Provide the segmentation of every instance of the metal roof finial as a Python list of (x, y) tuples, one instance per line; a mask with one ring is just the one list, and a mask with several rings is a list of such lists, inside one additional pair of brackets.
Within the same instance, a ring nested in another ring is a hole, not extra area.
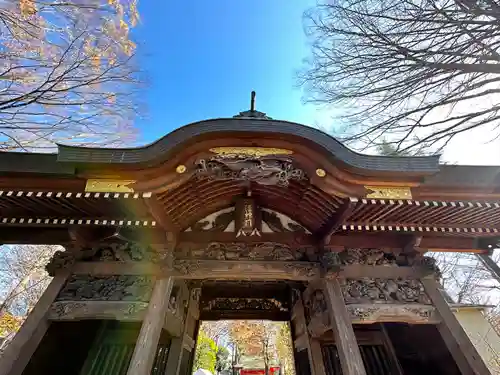
[(251, 91), (251, 95), (250, 110), (244, 111), (233, 117), (240, 118), (250, 118), (255, 119), (270, 120), (273, 118), (271, 118), (264, 113), (259, 111), (255, 110), (255, 101), (256, 93), (255, 91)]

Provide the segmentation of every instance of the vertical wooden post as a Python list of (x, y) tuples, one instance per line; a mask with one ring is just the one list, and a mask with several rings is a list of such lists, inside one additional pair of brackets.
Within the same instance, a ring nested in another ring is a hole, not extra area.
[(55, 276), (33, 309), (22, 326), (6, 349), (4, 353), (0, 358), (0, 375), (18, 375), (22, 373), (46, 332), (50, 324), (47, 318), (47, 314), (51, 305), (64, 285), (70, 273), (66, 270)]
[(399, 362), (397, 358), (396, 352), (391, 340), (383, 323), (379, 323), (383, 335), (384, 341), (385, 346), (389, 353), (390, 357), (390, 365), (394, 375), (404, 375), (403, 371)]
[(165, 318), (168, 307), (171, 292), (174, 281), (171, 276), (166, 278), (158, 279), (155, 283), (144, 321), (143, 321), (139, 335), (128, 370), (127, 375), (149, 375), (152, 368), (161, 332), (165, 322)]
[(171, 375), (177, 375), (179, 370), (181, 359), (183, 352), (183, 336), (178, 337), (174, 337), (172, 338), (169, 350), (168, 355), (166, 370), (166, 374)]
[(324, 286), (325, 296), (328, 303), (329, 315), (343, 372), (343, 375), (366, 375), (366, 371), (362, 359), (349, 314), (346, 308), (340, 285), (338, 279), (324, 280)]
[[(180, 367), (184, 353), (184, 345), (186, 341), (186, 336), (188, 336), (188, 323), (191, 318), (192, 320), (193, 310), (196, 306), (196, 302), (194, 298), (194, 289), (191, 289), (189, 293), (189, 299), (185, 321), (183, 330), (180, 337), (176, 337), (172, 339), (168, 355), (166, 373), (170, 375), (176, 375), (179, 373)], [(194, 348), (191, 350), (195, 350)]]
[(438, 328), (456, 363), (463, 375), (469, 374), (484, 375), (492, 375), (460, 324), (451, 310), (440, 290), (440, 285), (432, 275), (421, 280), (427, 294), (435, 307), (441, 318), (441, 323), (439, 323)]
[(326, 371), (320, 342), (316, 339), (312, 338), (310, 338), (309, 343), (309, 350), (311, 351), (311, 355), (313, 360), (313, 365), (315, 369), (315, 374), (318, 375), (326, 375)]
[[(304, 306), (301, 298), (299, 298), (294, 307), (295, 316), (293, 318), (297, 322), (296, 324), (302, 328), (302, 335), (305, 335), (306, 340), (304, 340), (309, 359), (309, 363), (311, 371), (311, 375), (325, 375), (324, 368), (323, 360), (321, 351), (319, 351), (319, 354), (313, 355), (313, 347), (309, 333), (307, 327), (304, 310)], [(324, 370), (321, 373), (321, 367)], [(321, 359), (321, 363), (317, 362)], [(320, 370), (320, 372), (317, 371)]]

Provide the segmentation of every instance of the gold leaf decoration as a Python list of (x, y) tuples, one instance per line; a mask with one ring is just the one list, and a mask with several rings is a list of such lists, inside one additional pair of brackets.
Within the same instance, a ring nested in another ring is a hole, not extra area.
[(364, 186), (369, 191), (365, 198), (384, 199), (412, 199), (411, 189), (408, 187), (397, 187), (375, 186)]
[(102, 179), (89, 179), (86, 184), (85, 191), (88, 192), (100, 192), (121, 193), (125, 193), (134, 192), (134, 188), (127, 186), (136, 182), (135, 180), (124, 180)]
[(211, 148), (210, 151), (218, 155), (225, 157), (252, 157), (257, 158), (265, 156), (274, 155), (289, 155), (293, 154), (293, 151), (284, 149), (276, 148), (254, 147), (218, 147), (216, 148)]

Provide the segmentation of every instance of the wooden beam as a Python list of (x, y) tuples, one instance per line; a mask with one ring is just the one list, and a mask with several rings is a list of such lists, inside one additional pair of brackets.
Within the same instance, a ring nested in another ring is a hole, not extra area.
[(155, 195), (154, 195), (149, 198), (143, 198), (144, 203), (148, 208), (152, 216), (160, 225), (164, 230), (168, 232), (175, 233), (179, 232), (180, 228), (169, 218), (161, 204)]
[(289, 312), (264, 311), (260, 310), (253, 311), (253, 310), (222, 310), (218, 311), (200, 311), (200, 320), (204, 321), (207, 320), (213, 321), (222, 320), (262, 320), (283, 321), (287, 321), (291, 318)]
[(316, 236), (320, 241), (320, 245), (328, 244), (333, 233), (335, 233), (343, 223), (345, 219), (349, 217), (353, 210), (358, 200), (357, 198), (347, 198), (341, 206), (337, 210), (327, 221), (322, 227), (316, 234)]
[[(188, 243), (198, 243), (203, 246), (211, 242), (232, 243), (237, 242), (241, 243), (272, 242), (289, 244), (293, 248), (298, 247), (317, 247), (317, 239), (312, 235), (301, 233), (262, 233), (260, 237), (236, 237), (236, 233), (198, 232), (182, 232), (177, 235), (177, 243), (183, 242)], [(69, 227), (32, 227), (16, 226), (4, 227), (0, 225), (0, 244), (55, 244), (66, 245), (73, 241), (69, 233)], [(328, 248), (342, 249), (347, 248), (380, 248), (400, 251), (408, 242), (409, 235), (394, 233), (377, 233), (373, 234), (360, 232), (352, 233), (344, 232), (333, 235), (329, 243), (324, 246)], [(455, 237), (451, 236), (429, 237), (424, 236), (420, 244), (420, 248), (429, 251), (444, 251), (482, 253), (488, 252), (478, 248), (476, 238), (470, 237)], [(122, 228), (121, 233), (130, 240), (143, 241), (146, 237), (151, 244), (167, 244), (171, 242), (165, 235), (165, 230), (160, 226), (152, 228), (147, 227)], [(92, 226), (91, 230), (96, 232), (109, 230), (115, 227)]]
[(426, 277), (420, 280), (424, 286), (426, 292), (436, 308), (441, 318), (441, 322), (438, 327), (449, 350), (455, 360), (463, 375), (471, 374), (480, 375), (491, 375), (487, 367), (450, 308), (441, 291), (441, 287), (434, 277)]
[[(330, 242), (325, 246), (335, 248), (379, 248), (400, 250), (407, 245), (411, 235), (399, 234), (380, 233), (346, 232), (332, 236)], [(419, 248), (428, 251), (446, 251), (469, 252), (485, 252), (477, 249), (477, 245), (476, 238), (472, 237), (464, 237), (444, 236), (440, 237), (434, 236), (423, 236), (420, 242)]]
[(155, 284), (148, 307), (145, 318), (142, 325), (127, 373), (129, 375), (150, 375), (162, 329), (165, 322), (165, 318), (169, 305), (170, 296), (174, 281), (173, 277), (168, 277), (163, 279), (158, 279)]
[(48, 317), (50, 307), (68, 278), (69, 273), (65, 273), (54, 277), (49, 285), (17, 333), (0, 358), (0, 375), (20, 375), (23, 371), (45, 334), (50, 324)]
[(115, 262), (98, 261), (94, 262), (78, 262), (74, 264), (71, 270), (73, 274), (82, 275), (100, 275), (104, 276), (111, 275), (135, 275), (139, 276), (144, 275), (162, 275), (165, 271), (161, 269), (160, 265), (149, 262)]
[(241, 236), (237, 237), (237, 232), (217, 232), (203, 231), (197, 232), (190, 231), (179, 233), (179, 242), (196, 243), (206, 244), (212, 242), (229, 242), (227, 243), (235, 242), (244, 243), (267, 242), (287, 243), (290, 244), (315, 246), (317, 243), (314, 236), (309, 234), (293, 232), (271, 233), (263, 233), (259, 236)]
[(486, 254), (476, 254), (476, 255), (481, 262), (490, 272), (494, 279), (495, 278), (499, 283), (500, 281), (500, 266), (492, 259), (490, 255), (485, 253)]
[[(233, 280), (243, 279), (264, 280), (286, 280), (309, 281), (318, 279), (321, 275), (319, 263), (312, 262), (292, 261), (288, 262), (278, 261), (248, 261), (244, 260), (234, 261), (202, 260), (174, 260), (173, 269), (150, 262), (78, 262), (73, 265), (72, 274), (95, 275), (154, 275), (159, 276), (163, 275), (168, 271), (171, 276), (182, 279), (210, 279)], [(324, 275), (329, 280), (337, 277), (352, 278), (370, 277), (375, 278), (400, 278), (417, 279), (427, 276), (431, 271), (424, 267), (416, 266), (412, 267), (400, 266), (389, 267), (385, 266), (375, 266), (356, 264), (344, 266), (339, 272), (329, 272)]]
[(28, 244), (64, 245), (73, 241), (67, 228), (45, 227), (32, 228), (20, 227), (0, 227), (0, 244)]
[(325, 277), (328, 279), (332, 279), (337, 277), (354, 279), (366, 277), (375, 278), (396, 278), (417, 279), (428, 275), (433, 272), (428, 268), (417, 266), (412, 267), (402, 266), (394, 266), (394, 267), (379, 265), (381, 266), (375, 266), (360, 264), (344, 265), (338, 273), (332, 272), (326, 273)]
[(344, 375), (366, 375), (366, 372), (349, 314), (346, 307), (338, 279), (330, 280), (324, 282), (324, 290), (331, 322), (333, 326), (333, 331), (342, 369)]
[(257, 280), (309, 280), (319, 277), (320, 273), (319, 264), (311, 262), (255, 261), (226, 261), (208, 260), (204, 261), (196, 260), (176, 260), (174, 263), (174, 269), (178, 278), (193, 279), (205, 279), (210, 278), (224, 280), (239, 280), (243, 278)]
[(52, 304), (48, 313), (48, 319), (52, 321), (64, 321), (91, 320), (95, 319), (139, 322), (143, 320), (147, 310), (148, 303), (144, 302), (126, 301), (57, 301)]
[(189, 290), (189, 299), (186, 316), (184, 320), (184, 326), (180, 337), (175, 337), (172, 339), (168, 355), (166, 373), (170, 375), (178, 375), (180, 367), (184, 353), (184, 345), (187, 340), (188, 334), (188, 322), (190, 318), (191, 320), (192, 311), (196, 306), (195, 300), (193, 296), (194, 290)]

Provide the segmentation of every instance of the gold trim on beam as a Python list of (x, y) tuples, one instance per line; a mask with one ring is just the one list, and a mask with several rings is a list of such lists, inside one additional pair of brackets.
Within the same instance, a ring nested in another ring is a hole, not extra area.
[(34, 226), (39, 225), (43, 226), (52, 225), (88, 225), (111, 226), (140, 227), (155, 227), (157, 224), (155, 220), (118, 219), (79, 218), (51, 218), (29, 217), (0, 217), (0, 226), (5, 225), (32, 225)]
[(134, 192), (134, 189), (128, 185), (135, 183), (135, 180), (125, 180), (103, 179), (90, 179), (86, 181), (85, 192), (100, 192), (123, 193), (129, 193)]
[(293, 154), (293, 151), (284, 149), (276, 148), (254, 147), (218, 147), (208, 150), (223, 157), (239, 157), (243, 156), (248, 157), (253, 157), (257, 158), (265, 156), (274, 155), (289, 155)]
[(399, 187), (377, 186), (364, 186), (368, 191), (366, 198), (383, 199), (412, 199), (411, 189), (408, 187)]
[(410, 232), (447, 233), (459, 233), (463, 235), (469, 235), (473, 236), (483, 234), (489, 235), (489, 234), (493, 235), (500, 232), (498, 228), (465, 227), (432, 226), (420, 225), (414, 225), (386, 224), (382, 225), (378, 224), (347, 223), (342, 225), (342, 230), (347, 231), (374, 231), (405, 232)]
[(130, 193), (126, 192), (122, 193), (106, 192), (78, 192), (56, 191), (14, 191), (10, 190), (8, 191), (0, 190), (0, 196), (15, 197), (22, 197), (45, 198), (43, 197), (52, 198), (116, 198), (114, 199), (123, 198), (130, 198), (134, 199), (143, 198), (151, 198), (152, 194), (151, 192), (135, 193)]

